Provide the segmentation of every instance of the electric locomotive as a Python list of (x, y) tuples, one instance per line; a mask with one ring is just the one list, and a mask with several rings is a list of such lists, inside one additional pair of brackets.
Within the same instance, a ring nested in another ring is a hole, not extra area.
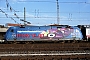
[(48, 26), (14, 26), (9, 28), (6, 33), (5, 38), (6, 41), (56, 41), (71, 40), (82, 40), (83, 36), (81, 31), (78, 27), (65, 25), (58, 25), (56, 26), (50, 25)]

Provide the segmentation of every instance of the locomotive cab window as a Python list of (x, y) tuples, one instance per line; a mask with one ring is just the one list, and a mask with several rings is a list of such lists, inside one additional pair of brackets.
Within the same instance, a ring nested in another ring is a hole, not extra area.
[(11, 28), (10, 32), (14, 32), (13, 28), (12, 30)]

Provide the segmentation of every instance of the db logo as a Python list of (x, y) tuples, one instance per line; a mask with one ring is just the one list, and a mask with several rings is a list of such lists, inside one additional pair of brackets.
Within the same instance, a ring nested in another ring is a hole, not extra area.
[(13, 32), (12, 37), (16, 37), (16, 34), (14, 33)]

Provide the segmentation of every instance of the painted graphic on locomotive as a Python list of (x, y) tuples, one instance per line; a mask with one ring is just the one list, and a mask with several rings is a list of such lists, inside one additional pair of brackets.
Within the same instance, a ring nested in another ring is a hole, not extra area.
[(29, 26), (21, 27), (17, 26), (15, 27), (10, 27), (7, 31), (6, 36), (5, 34), (5, 39), (8, 41), (14, 40), (18, 40), (22, 41), (23, 39), (23, 41), (30, 40), (30, 41), (35, 40), (40, 40), (38, 41), (43, 40), (82, 40), (83, 37), (81, 32), (79, 28), (77, 27), (73, 27), (59, 26)]

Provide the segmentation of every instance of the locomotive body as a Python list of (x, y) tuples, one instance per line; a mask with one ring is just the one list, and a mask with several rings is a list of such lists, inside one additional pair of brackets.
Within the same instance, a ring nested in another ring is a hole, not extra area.
[(83, 37), (81, 32), (79, 28), (77, 27), (71, 26), (67, 27), (69, 26), (27, 26), (19, 27), (21, 26), (16, 26), (14, 27), (10, 27), (7, 31), (5, 36), (5, 40), (10, 41), (15, 41), (13, 40), (20, 41), (40, 41), (47, 40), (45, 41), (52, 40), (59, 40), (57, 41), (62, 40), (82, 40)]

